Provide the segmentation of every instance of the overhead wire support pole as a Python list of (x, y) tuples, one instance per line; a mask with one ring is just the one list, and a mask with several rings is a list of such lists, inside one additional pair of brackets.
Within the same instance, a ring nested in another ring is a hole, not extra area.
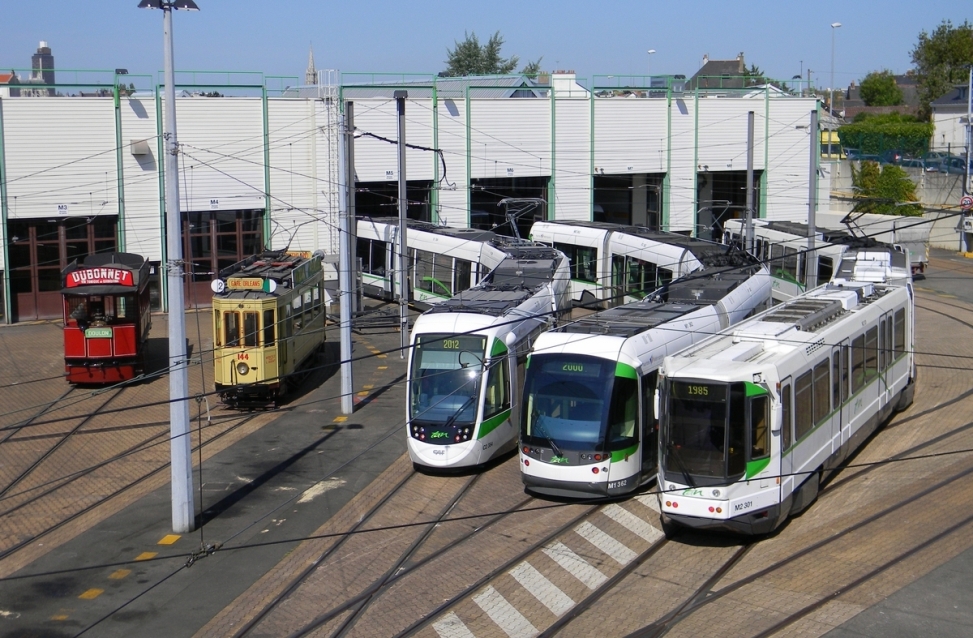
[(199, 10), (192, 0), (142, 0), (138, 7), (162, 9), (164, 18), (164, 77), (165, 83), (164, 108), (165, 193), (167, 255), (168, 317), (171, 469), (172, 525), (174, 533), (186, 533), (195, 530), (195, 509), (193, 493), (190, 426), (189, 418), (188, 363), (185, 320), (184, 275), (178, 173), (178, 145), (176, 131), (176, 120), (172, 34), (172, 12), (177, 9)]
[(353, 301), (355, 294), (352, 283), (352, 274), (351, 251), (352, 241), (351, 226), (354, 221), (351, 217), (349, 190), (353, 187), (353, 168), (349, 166), (350, 148), (354, 141), (351, 122), (353, 117), (353, 103), (348, 100), (345, 104), (344, 115), (339, 116), (338, 125), (340, 133), (339, 154), (339, 183), (337, 187), (339, 191), (339, 286), (340, 294), (339, 303), (340, 315), (339, 328), (340, 348), (341, 410), (344, 415), (353, 414), (352, 337), (351, 333)]
[[(818, 131), (818, 115), (816, 107), (810, 113), (809, 137), (810, 141), (809, 189), (808, 204), (808, 213), (807, 222), (808, 228), (807, 257), (804, 263), (816, 263), (815, 254), (816, 218), (817, 194), (817, 158), (819, 154), (817, 147), (817, 143), (820, 138)], [(816, 268), (806, 267), (807, 289), (813, 288), (818, 285)]]
[(405, 101), (408, 96), (408, 92), (404, 90), (396, 90), (393, 95), (396, 101), (398, 126), (398, 174), (399, 252), (399, 293), (401, 346), (400, 357), (404, 359), (408, 343), (408, 303), (409, 299), (406, 231), (407, 207), (406, 167), (405, 116)]
[(745, 240), (747, 252), (753, 254), (754, 250), (753, 223), (753, 205), (754, 199), (753, 195), (754, 181), (753, 165), (754, 161), (754, 111), (749, 111), (747, 122), (747, 158), (746, 181), (746, 195)]

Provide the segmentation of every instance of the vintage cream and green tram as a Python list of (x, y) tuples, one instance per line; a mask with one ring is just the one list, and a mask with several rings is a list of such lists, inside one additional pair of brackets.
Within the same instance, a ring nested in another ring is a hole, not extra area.
[(320, 253), (313, 254), (267, 251), (248, 258), (220, 271), (219, 276), (213, 283), (213, 318), (215, 386), (223, 402), (236, 408), (276, 403), (296, 381), (296, 376), (322, 347), (325, 341), (325, 297)]

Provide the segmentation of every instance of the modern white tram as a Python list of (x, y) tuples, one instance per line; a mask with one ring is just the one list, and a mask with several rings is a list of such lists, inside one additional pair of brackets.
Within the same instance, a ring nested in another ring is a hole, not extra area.
[[(837, 231), (818, 228), (815, 237), (815, 249), (812, 253), (808, 251), (808, 225), (794, 222), (758, 219), (753, 221), (754, 243), (754, 256), (768, 265), (773, 281), (773, 297), (775, 302), (787, 301), (801, 294), (811, 287), (829, 282), (833, 277), (837, 263), (854, 238), (846, 231)], [(744, 220), (738, 219), (724, 220), (724, 243), (741, 248), (744, 246)], [(811, 274), (817, 278), (809, 282)]]
[(658, 398), (661, 407), (658, 481), (663, 524), (669, 533), (677, 526), (728, 530), (746, 534), (764, 534), (774, 530), (791, 515), (801, 512), (816, 498), (820, 483), (896, 410), (907, 408), (914, 398), (916, 371), (914, 356), (914, 298), (907, 256), (890, 250), (854, 249), (843, 257), (838, 272), (848, 274), (786, 302), (674, 356), (666, 357), (659, 374)]
[(529, 242), (506, 246), (506, 258), (477, 285), (426, 311), (416, 320), (411, 333), (411, 354), (408, 367), (407, 436), (409, 455), (416, 465), (438, 469), (459, 468), (480, 465), (516, 447), (525, 361), (535, 338), (570, 309), (568, 260), (564, 254), (549, 247)]
[(657, 469), (657, 419), (652, 400), (656, 385), (657, 370), (664, 356), (678, 351), (769, 306), (771, 282), (767, 269), (743, 252), (723, 247), (724, 256), (705, 258), (706, 268), (671, 283), (652, 298), (601, 311), (542, 334), (534, 345), (527, 367), (520, 435), (520, 460), (523, 483), (530, 492), (563, 497), (604, 497), (630, 492), (655, 477)]
[[(425, 309), (451, 298), (456, 294), (476, 284), (507, 256), (502, 247), (513, 240), (492, 232), (468, 228), (451, 228), (415, 220), (408, 220), (406, 232), (408, 255), (407, 263), (411, 302), (419, 309)], [(388, 300), (398, 298), (398, 246), (399, 218), (360, 218), (357, 222), (357, 255), (360, 261), (363, 292), (368, 296)]]
[(717, 243), (673, 233), (651, 230), (644, 227), (598, 222), (562, 221), (538, 221), (531, 228), (530, 239), (552, 246), (568, 255), (571, 265), (571, 297), (575, 305), (604, 308), (639, 300), (671, 281), (703, 268), (703, 256), (721, 254), (726, 251)]

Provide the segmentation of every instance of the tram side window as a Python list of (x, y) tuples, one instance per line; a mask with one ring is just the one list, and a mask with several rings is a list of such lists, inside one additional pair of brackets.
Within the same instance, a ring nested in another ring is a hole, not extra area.
[(775, 276), (779, 276), (784, 272), (783, 253), (783, 247), (773, 243), (770, 247), (770, 258), (771, 262), (769, 265), (771, 271)]
[(433, 273), (434, 281), (434, 286), (432, 292), (440, 295), (449, 297), (453, 295), (453, 291), (451, 287), (452, 281), (453, 258), (448, 255), (436, 254), (434, 260), (434, 269)]
[(219, 347), (223, 345), (222, 317), (222, 313), (217, 309), (214, 313), (214, 334), (215, 346)]
[(454, 290), (457, 292), (463, 291), (468, 289), (472, 286), (471, 273), (472, 273), (471, 262), (464, 260), (456, 259), (455, 266), (455, 279)]
[(841, 390), (841, 399), (840, 403), (843, 404), (849, 398), (849, 389), (850, 381), (849, 377), (851, 368), (850, 361), (851, 351), (847, 345), (843, 345), (839, 348), (841, 368), (840, 382)]
[(311, 290), (306, 290), (303, 294), (304, 321), (303, 325), (306, 327), (310, 327), (315, 315), (315, 309), (313, 303)]
[(791, 405), (792, 401), (790, 384), (787, 384), (782, 387), (781, 394), (782, 418), (782, 441), (781, 447), (784, 452), (790, 448), (792, 440), (792, 412)]
[(894, 348), (896, 357), (903, 355), (905, 351), (906, 332), (905, 327), (905, 309), (899, 309), (894, 316)]
[(865, 338), (865, 364), (866, 380), (870, 380), (876, 376), (878, 372), (878, 332), (877, 327), (873, 327), (866, 331)]
[(297, 296), (292, 303), (293, 308), (292, 317), (293, 332), (296, 333), (300, 332), (303, 326), (302, 309), (302, 296)]
[(884, 318), (880, 322), (878, 337), (879, 341), (878, 348), (878, 371), (883, 371), (887, 368), (886, 358), (886, 322)]
[(835, 351), (832, 356), (832, 402), (835, 409), (837, 409), (841, 404), (841, 386), (842, 376), (840, 366), (841, 358), (840, 351)]
[(894, 340), (893, 335), (893, 318), (890, 316), (886, 322), (885, 342), (884, 346), (886, 355), (885, 368), (891, 367), (894, 358), (893, 347)]
[(745, 439), (747, 435), (745, 387), (743, 383), (733, 383), (730, 387), (730, 397), (728, 441), (727, 452), (727, 471), (729, 476), (741, 475), (745, 472), (746, 458), (746, 444)]
[(240, 346), (240, 322), (238, 312), (224, 312), (224, 340), (226, 345), (232, 347)]
[(852, 347), (852, 392), (856, 392), (864, 386), (865, 378), (865, 335), (860, 335), (853, 340)]
[(812, 402), (812, 372), (810, 370), (796, 379), (795, 383), (795, 437), (798, 440), (811, 431), (813, 425)]
[(833, 258), (820, 255), (818, 257), (817, 280), (818, 284), (826, 283), (830, 281), (833, 275)]
[(623, 377), (615, 377), (614, 386), (609, 409), (608, 422), (608, 441), (610, 450), (620, 450), (635, 444), (638, 440), (637, 434), (638, 390), (638, 384), (636, 380)]
[(785, 274), (794, 280), (801, 281), (798, 276), (798, 254), (796, 250), (785, 246), (784, 250), (783, 269)]
[(770, 450), (770, 431), (767, 421), (767, 410), (768, 400), (767, 396), (759, 396), (751, 399), (750, 412), (750, 439), (751, 443), (750, 456), (751, 460), (762, 458), (769, 456)]
[(244, 341), (244, 346), (253, 347), (257, 346), (259, 330), (259, 314), (256, 312), (243, 312)]
[(570, 264), (571, 278), (577, 280), (592, 283), (597, 283), (597, 249), (593, 247), (576, 246), (571, 244), (565, 244), (555, 243), (554, 247), (563, 252), (568, 256)]
[(274, 345), (276, 332), (275, 321), (275, 313), (274, 309), (267, 309), (263, 311), (263, 336), (264, 346), (270, 346)]
[(484, 419), (493, 416), (510, 407), (509, 393), (508, 357), (502, 357), (494, 360), (490, 366), (485, 390), (484, 413)]
[(413, 283), (415, 289), (430, 292), (435, 292), (433, 271), (434, 255), (431, 251), (415, 250), (415, 269), (414, 271), (415, 279)]
[(813, 418), (814, 424), (819, 424), (826, 418), (830, 411), (829, 396), (830, 398), (830, 389), (829, 360), (826, 359), (815, 366), (813, 370), (814, 377)]

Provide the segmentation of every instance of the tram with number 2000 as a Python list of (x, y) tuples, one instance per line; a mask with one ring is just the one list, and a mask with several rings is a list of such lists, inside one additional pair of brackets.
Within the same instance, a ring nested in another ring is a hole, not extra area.
[(219, 278), (213, 281), (213, 328), (216, 389), (224, 403), (233, 407), (248, 407), (277, 403), (295, 381), (295, 376), (323, 346), (325, 339), (325, 298), (321, 253), (291, 253), (283, 251), (268, 251), (250, 257), (220, 271)]
[[(726, 530), (746, 534), (767, 534), (814, 502), (821, 483), (895, 411), (907, 408), (914, 398), (916, 371), (914, 352), (914, 299), (907, 255), (896, 250), (852, 249), (843, 256), (833, 283), (814, 289), (664, 360), (659, 377), (658, 401), (661, 408), (658, 487), (663, 526), (669, 534), (679, 527)], [(889, 275), (884, 282), (867, 282), (883, 272)]]
[(534, 345), (527, 366), (520, 437), (521, 478), (529, 492), (559, 497), (608, 497), (634, 491), (655, 477), (657, 452), (657, 420), (652, 401), (658, 369), (664, 356), (678, 351), (769, 306), (772, 281), (767, 270), (746, 253), (724, 246), (722, 255), (703, 257), (706, 267), (673, 282), (649, 298), (589, 315), (541, 335)]
[(75, 260), (62, 271), (63, 327), (66, 378), (69, 382), (79, 384), (110, 384), (132, 379), (143, 372), (151, 323), (149, 283), (150, 265), (142, 256), (128, 253), (104, 253), (90, 255), (80, 264)]

